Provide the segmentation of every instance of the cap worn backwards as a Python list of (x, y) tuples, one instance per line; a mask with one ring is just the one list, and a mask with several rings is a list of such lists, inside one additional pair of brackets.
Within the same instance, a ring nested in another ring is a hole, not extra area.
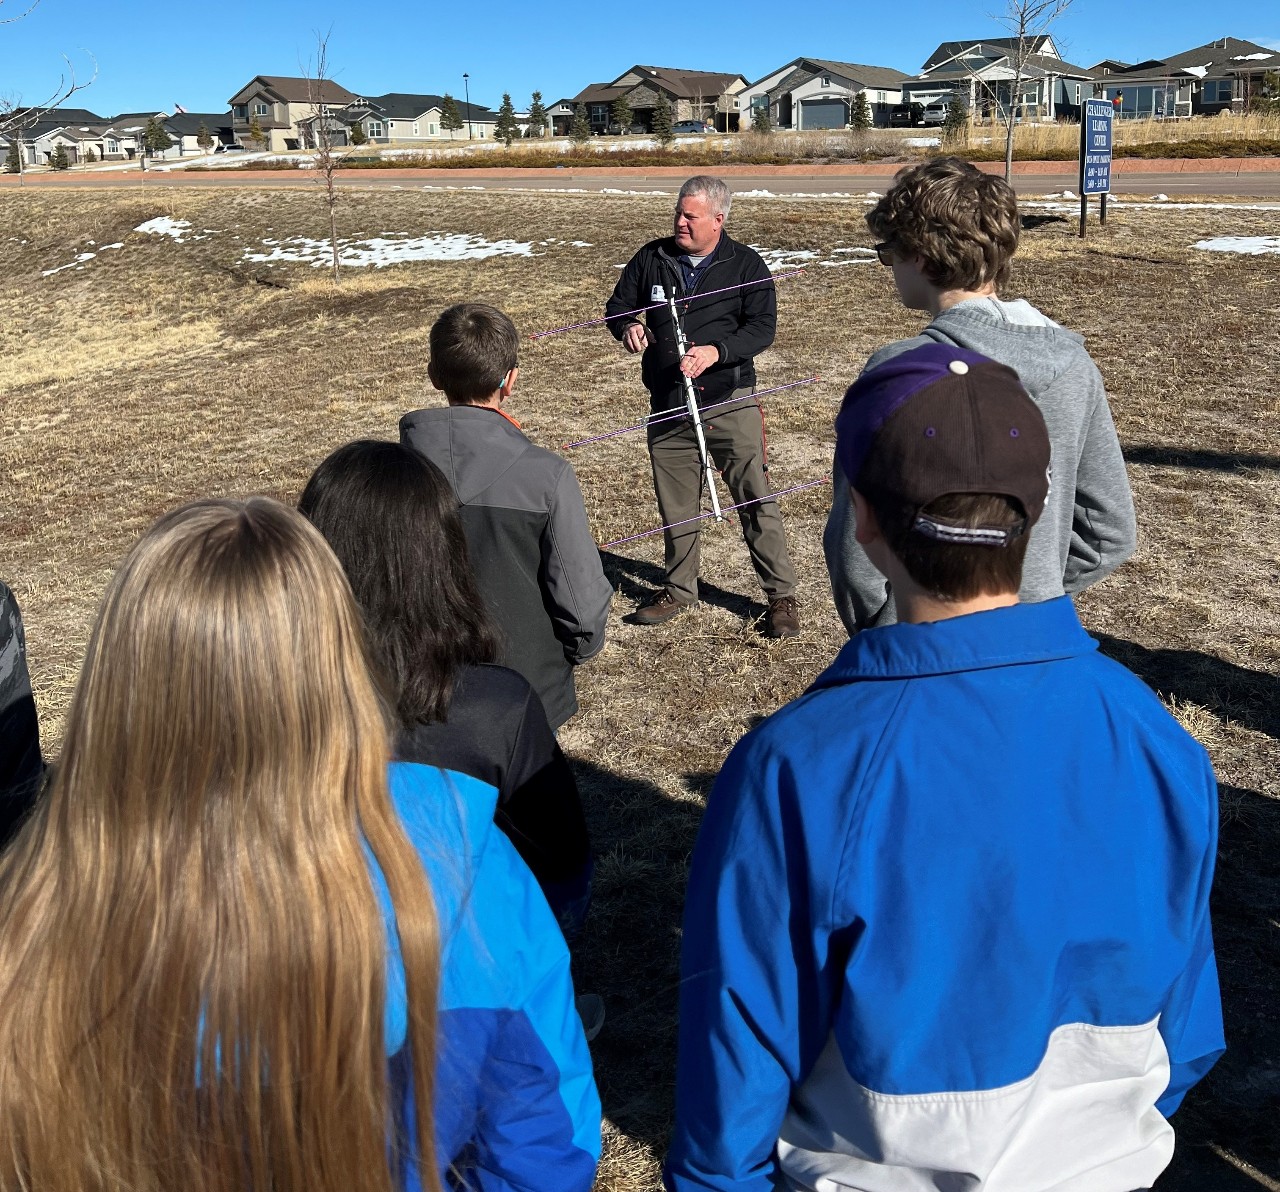
[[(864, 373), (849, 389), (836, 420), (837, 456), (847, 481), (870, 501), (910, 507), (915, 513), (912, 529), (940, 541), (968, 545), (1006, 545), (1033, 525), (1042, 512), (1049, 492), (1050, 446), (1045, 419), (1012, 370), (972, 351), (941, 344), (931, 344), (901, 354)], [(1025, 517), (1015, 526), (961, 526), (921, 513), (929, 504), (947, 494), (999, 494), (1017, 501)]]

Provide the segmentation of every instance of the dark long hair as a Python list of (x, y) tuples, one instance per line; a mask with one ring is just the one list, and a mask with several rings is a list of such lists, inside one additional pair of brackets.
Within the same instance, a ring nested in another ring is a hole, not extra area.
[(441, 471), (423, 456), (397, 443), (361, 439), (337, 449), (318, 466), (302, 494), (298, 507), (327, 540), (345, 570), (366, 624), (372, 649), (393, 688), (398, 716), (404, 725), (446, 720), (457, 674), (466, 665), (496, 662), (499, 652), (499, 635), (475, 582), (456, 499)]

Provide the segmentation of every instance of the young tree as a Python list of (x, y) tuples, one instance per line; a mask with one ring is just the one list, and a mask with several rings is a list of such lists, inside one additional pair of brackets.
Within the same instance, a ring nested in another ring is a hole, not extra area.
[(589, 140), (592, 134), (585, 106), (580, 103), (575, 106), (574, 115), (570, 130), (570, 137), (580, 144)]
[(859, 91), (854, 98), (850, 108), (850, 127), (855, 130), (864, 131), (871, 128), (873, 123), (871, 110), (865, 91)]
[(65, 145), (59, 142), (50, 158), (50, 167), (54, 170), (65, 170), (69, 169), (70, 164)]
[(542, 100), (542, 92), (534, 91), (531, 99), (526, 136), (540, 138), (545, 136), (548, 122), (546, 110)]
[(5, 164), (5, 173), (16, 174), (22, 172), (22, 162), (18, 142), (16, 138), (10, 141)]
[(942, 141), (949, 143), (965, 138), (968, 132), (969, 124), (969, 113), (967, 107), (958, 95), (953, 95), (948, 105), (942, 129)]
[(358, 121), (350, 126), (350, 141), (353, 146), (361, 146), (367, 143), (368, 137), (363, 124)]
[(633, 118), (633, 112), (624, 92), (616, 97), (612, 104), (611, 115), (612, 121), (619, 126), (619, 133), (626, 135)]
[(266, 131), (262, 126), (258, 116), (254, 115), (250, 121), (246, 139), (252, 144), (256, 146), (259, 153), (264, 149), (269, 139)]
[(520, 131), (510, 94), (504, 92), (495, 123), (494, 136), (499, 139), (509, 148), (513, 142), (520, 135)]
[(453, 139), (453, 134), (464, 126), (464, 122), (456, 100), (447, 92), (443, 97), (440, 121), (441, 128), (450, 133), (450, 139)]
[(158, 118), (153, 116), (148, 121), (144, 129), (142, 139), (143, 147), (148, 156), (154, 157), (157, 153), (162, 153), (172, 147), (173, 142)]
[(1256, 91), (1250, 95), (1248, 105), (1250, 111), (1265, 114), (1280, 114), (1280, 71), (1267, 71), (1264, 75)]
[(771, 105), (767, 102), (757, 107), (753, 106), (751, 110), (751, 130), (766, 135), (772, 134), (774, 127), (771, 112)]
[(327, 56), (328, 33), (316, 33), (316, 54), (306, 72), (309, 105), (314, 116), (313, 123), (315, 146), (315, 168), (324, 189), (324, 196), (329, 218), (332, 274), (336, 286), (340, 281), (340, 252), (337, 234), (336, 210), (339, 199), (335, 175), (341, 158), (335, 153), (334, 120), (324, 96), (332, 79)]
[(652, 131), (655, 137), (662, 146), (669, 146), (674, 139), (672, 108), (665, 94), (660, 94), (654, 111)]
[(85, 161), (91, 163), (95, 162), (98, 160), (96, 152), (92, 146), (87, 146), (85, 152)]
[(1005, 107), (1006, 138), (1005, 157), (1005, 179), (1011, 181), (1015, 129), (1019, 110), (1022, 105), (1022, 89), (1028, 63), (1040, 38), (1045, 35), (1050, 27), (1072, 4), (1074, 0), (1006, 0), (1006, 7), (1003, 15), (997, 19), (1006, 27), (1014, 42), (1009, 57), (1014, 76), (1010, 83), (1009, 101)]
[(199, 126), (197, 131), (196, 140), (197, 146), (206, 152), (213, 146), (213, 139), (206, 125), (202, 122)]

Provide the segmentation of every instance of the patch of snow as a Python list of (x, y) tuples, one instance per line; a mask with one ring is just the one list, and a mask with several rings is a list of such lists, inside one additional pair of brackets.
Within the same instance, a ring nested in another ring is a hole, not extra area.
[(1168, 195), (1163, 193), (1158, 193), (1152, 197), (1152, 201), (1162, 203), (1170, 201)]
[(833, 254), (854, 254), (865, 255), (874, 257), (876, 254), (874, 248), (860, 247), (839, 247), (832, 250)]
[[(416, 237), (377, 237), (351, 242), (342, 240), (339, 245), (339, 263), (343, 266), (357, 268), (372, 266), (376, 268), (412, 261), (449, 261), (476, 260), (496, 256), (533, 256), (532, 244), (510, 240), (490, 241), (477, 235), (460, 233), (442, 233)], [(326, 239), (317, 240), (297, 236), (281, 243), (264, 241), (263, 246), (274, 245), (270, 253), (255, 253), (245, 249), (244, 261), (270, 264), (276, 261), (293, 261), (323, 267), (331, 263), (331, 243)]]
[(1200, 250), (1235, 253), (1249, 255), (1259, 255), (1280, 254), (1280, 236), (1265, 237), (1259, 236), (1223, 236), (1197, 242), (1193, 247)]
[(93, 252), (86, 252), (77, 255), (75, 259), (67, 264), (47, 270), (42, 271), (42, 276), (47, 277), (61, 272), (68, 269), (77, 268), (83, 268), (83, 263), (95, 258), (97, 254)]
[(589, 242), (579, 241), (575, 240), (570, 242), (571, 246), (576, 247), (590, 247), (593, 245)]
[(185, 234), (191, 227), (190, 222), (185, 220), (176, 220), (167, 216), (158, 216), (139, 225), (133, 230), (148, 234), (169, 236), (179, 243), (185, 242)]
[(778, 272), (818, 259), (818, 251), (809, 249), (799, 250), (769, 249), (754, 244), (750, 245), (762, 258), (771, 272)]
[[(598, 193), (605, 194), (628, 196), (636, 196), (647, 195), (668, 196), (671, 192), (663, 190), (640, 191), (609, 188), (604, 188)], [(580, 191), (569, 191), (563, 193), (585, 193)]]
[(937, 137), (909, 137), (904, 139), (904, 144), (915, 147), (936, 147), (941, 145), (941, 139)]
[(124, 246), (122, 242), (115, 243), (102, 246), (100, 251), (104, 251), (122, 249)]
[(883, 197), (880, 193), (873, 190), (871, 190), (866, 193), (866, 197), (869, 199), (878, 199)]
[(859, 257), (859, 258), (840, 260), (828, 260), (819, 262), (820, 267), (840, 267), (875, 263), (871, 258)]
[(1274, 56), (1272, 53), (1266, 52), (1243, 55), (1239, 55), (1232, 58), (1233, 61), (1256, 61), (1267, 60)]

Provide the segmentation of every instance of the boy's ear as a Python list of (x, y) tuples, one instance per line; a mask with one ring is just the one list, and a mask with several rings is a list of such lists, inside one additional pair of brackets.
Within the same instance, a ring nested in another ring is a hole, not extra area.
[(864, 496), (851, 486), (850, 490), (855, 516), (855, 533), (856, 541), (865, 548), (870, 544), (881, 538), (882, 534), (873, 510)]
[(433, 362), (429, 359), (427, 365), (427, 375), (434, 389), (438, 391), (443, 391), (442, 386), (438, 383)]
[(509, 398), (514, 391), (519, 373), (519, 367), (515, 365), (506, 375), (499, 391), (502, 399)]

